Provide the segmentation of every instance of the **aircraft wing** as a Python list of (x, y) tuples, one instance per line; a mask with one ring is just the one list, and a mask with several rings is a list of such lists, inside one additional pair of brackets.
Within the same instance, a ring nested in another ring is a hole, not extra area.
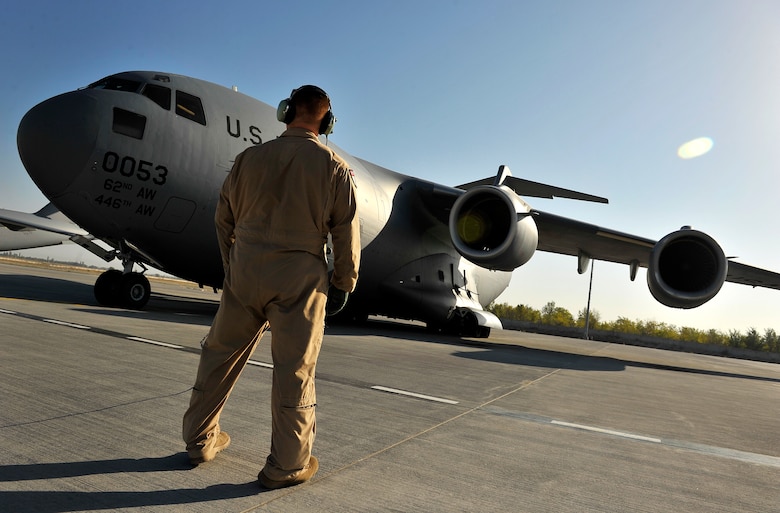
[(770, 288), (780, 290), (780, 274), (774, 272), (733, 261), (733, 260), (729, 262), (727, 281), (755, 287), (759, 287)]
[(627, 264), (636, 262), (641, 266), (646, 267), (649, 262), (650, 253), (656, 241), (604, 228), (595, 225), (536, 210), (532, 210), (539, 233), (538, 250), (562, 254), (577, 256), (583, 253), (595, 259)]
[(74, 223), (52, 205), (49, 204), (34, 214), (4, 209), (0, 209), (0, 250), (16, 250), (57, 245), (75, 237), (90, 237), (89, 233), (82, 229)]
[[(629, 265), (631, 278), (635, 278), (636, 268), (649, 266), (652, 250), (659, 241), (532, 209), (533, 218), (538, 230), (538, 241), (537, 250), (574, 256), (578, 258), (578, 270), (584, 272), (588, 259), (601, 260)], [(606, 203), (606, 198), (512, 177), (508, 170), (501, 167), (497, 178), (488, 178), (451, 188), (438, 185), (420, 190), (431, 190), (432, 194), (424, 195), (423, 201), (431, 212), (438, 212), (440, 221), (445, 223), (453, 202), (461, 195), (479, 186), (501, 184), (507, 186), (517, 195), (547, 198), (556, 197)], [(729, 260), (725, 279), (730, 282), (757, 287), (780, 289), (780, 274)]]
[(487, 178), (458, 186), (455, 188), (467, 191), (475, 187), (483, 185), (495, 185), (497, 180), (511, 189), (519, 196), (545, 198), (552, 199), (556, 197), (601, 203), (608, 203), (608, 199), (572, 190), (514, 177), (510, 175), (508, 169), (505, 171), (501, 168), (499, 178)]
[[(647, 267), (649, 262), (651, 252), (657, 241), (601, 227), (587, 223), (539, 211), (534, 209), (534, 219), (537, 225), (539, 234), (538, 250), (575, 256), (582, 254), (594, 259)], [(726, 281), (756, 287), (762, 287), (780, 290), (780, 274), (729, 260)]]

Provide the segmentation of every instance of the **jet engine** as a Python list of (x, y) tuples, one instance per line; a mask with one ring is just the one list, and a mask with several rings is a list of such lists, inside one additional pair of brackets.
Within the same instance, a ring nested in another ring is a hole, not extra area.
[(651, 252), (647, 275), (648, 286), (655, 299), (666, 306), (686, 309), (698, 307), (711, 299), (718, 293), (726, 278), (728, 269), (728, 261), (718, 243), (708, 235), (684, 226), (681, 230), (673, 232), (658, 241)]
[(494, 270), (510, 271), (524, 264), (533, 256), (538, 244), (538, 231), (528, 205), (516, 194), (506, 186), (481, 185), (473, 188), (458, 198), (452, 208), (449, 218), (449, 231), (452, 242), (457, 251), (465, 258), (482, 267)]

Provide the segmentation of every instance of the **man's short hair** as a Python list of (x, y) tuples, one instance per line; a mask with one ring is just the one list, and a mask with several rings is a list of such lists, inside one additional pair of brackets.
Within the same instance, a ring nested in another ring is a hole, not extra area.
[(296, 117), (300, 116), (303, 120), (315, 122), (321, 120), (330, 108), (330, 101), (328, 96), (320, 87), (306, 85), (297, 89), (291, 97), (290, 102), (295, 108)]

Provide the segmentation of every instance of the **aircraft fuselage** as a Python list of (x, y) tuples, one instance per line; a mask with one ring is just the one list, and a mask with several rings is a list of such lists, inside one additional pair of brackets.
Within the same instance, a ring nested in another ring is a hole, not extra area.
[[(223, 273), (213, 222), (219, 190), (238, 152), (277, 137), (286, 127), (277, 121), (275, 108), (233, 90), (201, 80), (175, 75), (150, 72), (129, 72), (111, 76), (82, 89), (57, 96), (31, 109), (21, 122), (18, 134), (19, 151), (26, 169), (41, 191), (68, 217), (96, 237), (132, 256), (133, 261), (148, 263), (164, 271), (204, 285), (222, 287)], [(352, 156), (331, 144), (353, 169), (357, 191), (363, 252), (358, 288), (351, 303), (356, 316), (378, 314), (443, 323), (458, 306), (487, 305), (507, 287), (512, 273), (486, 270), (467, 261), (453, 248), (445, 221), (434, 219), (419, 199), (419, 191), (440, 186), (388, 170)]]

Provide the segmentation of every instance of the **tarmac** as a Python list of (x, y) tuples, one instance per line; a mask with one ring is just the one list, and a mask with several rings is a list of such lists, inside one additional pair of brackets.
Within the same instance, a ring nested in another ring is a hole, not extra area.
[(219, 296), (183, 282), (152, 280), (153, 296), (144, 311), (99, 307), (92, 294), (95, 273), (0, 262), (0, 508), (9, 512), (125, 511), (142, 512), (385, 512), (780, 512), (780, 365), (517, 332), (494, 330), (489, 339), (455, 338), (429, 333), (421, 326), (375, 318), (360, 326), (328, 326), (317, 371), (318, 419), (315, 451), (321, 466), (313, 481), (283, 490), (263, 491), (255, 481), (270, 445), (271, 332), (262, 341), (227, 404), (220, 425), (232, 436), (232, 445), (212, 462), (190, 466), (179, 431), (198, 363), (199, 346), (216, 311)]

